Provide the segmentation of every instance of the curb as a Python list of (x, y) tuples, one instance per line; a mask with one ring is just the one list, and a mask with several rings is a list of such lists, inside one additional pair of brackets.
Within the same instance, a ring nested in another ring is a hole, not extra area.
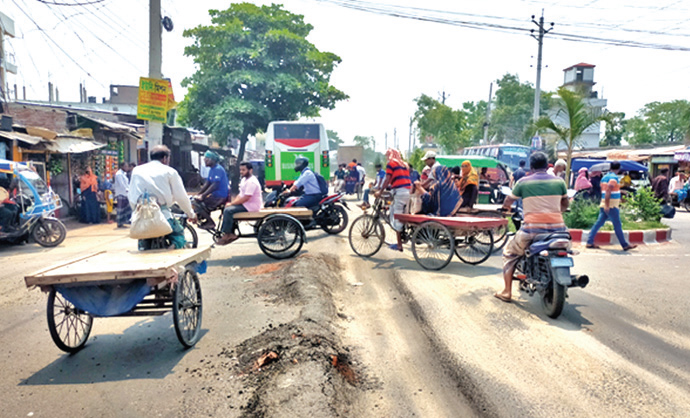
[[(624, 231), (625, 239), (631, 244), (639, 244), (648, 245), (671, 241), (671, 228), (668, 229), (657, 229), (641, 231), (631, 230), (633, 231)], [(599, 231), (595, 238), (594, 243), (598, 245), (618, 245), (619, 243), (614, 231)], [(579, 242), (586, 245), (589, 235), (589, 230), (573, 229), (569, 229), (573, 242)]]

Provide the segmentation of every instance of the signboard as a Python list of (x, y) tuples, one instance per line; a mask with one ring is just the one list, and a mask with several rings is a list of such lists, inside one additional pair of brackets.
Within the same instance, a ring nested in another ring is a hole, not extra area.
[(141, 77), (139, 87), (137, 113), (137, 118), (143, 120), (165, 123), (167, 119), (167, 112), (175, 106), (175, 103), (171, 84), (169, 80), (163, 80)]

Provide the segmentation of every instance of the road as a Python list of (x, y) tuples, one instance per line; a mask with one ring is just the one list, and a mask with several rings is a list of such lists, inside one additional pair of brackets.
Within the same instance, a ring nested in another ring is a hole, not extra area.
[[(352, 366), (361, 383), (355, 400), (345, 410), (335, 408), (330, 416), (421, 417), (497, 416), (690, 416), (690, 332), (686, 305), (690, 296), (684, 272), (690, 267), (690, 214), (680, 210), (670, 223), (674, 229), (672, 243), (641, 247), (630, 254), (613, 247), (600, 250), (583, 249), (575, 259), (575, 273), (589, 274), (591, 281), (587, 289), (571, 289), (564, 314), (556, 321), (545, 317), (537, 300), (515, 292), (516, 300), (508, 305), (491, 296), (501, 285), (499, 255), (476, 267), (454, 260), (441, 272), (426, 272), (415, 263), (408, 249), (402, 254), (383, 249), (371, 259), (362, 260), (351, 253), (345, 236), (328, 237), (319, 231), (310, 232), (303, 254), (335, 256), (340, 274), (329, 290), (338, 313), (332, 324), (352, 360)], [(64, 355), (51, 343), (45, 320), (45, 296), (38, 290), (26, 291), (22, 275), (94, 249), (130, 249), (133, 244), (124, 231), (105, 225), (74, 228), (71, 224), (67, 241), (56, 249), (43, 249), (34, 245), (0, 247), (4, 267), (0, 275), (0, 343), (4, 349), (1, 357), (0, 400), (5, 416), (151, 416), (239, 416), (249, 401), (231, 370), (217, 368), (210, 376), (224, 385), (209, 387), (210, 377), (198, 378), (199, 363), (214, 366), (225, 348), (231, 349), (277, 325), (290, 323), (304, 313), (300, 303), (288, 303), (266, 296), (259, 269), (284, 268), (261, 254), (255, 241), (245, 239), (213, 251), (208, 273), (201, 278), (204, 297), (204, 335), (193, 349), (184, 351), (176, 340), (169, 315), (153, 319), (97, 319), (86, 349), (73, 356)], [(208, 235), (201, 234), (203, 242), (209, 243)]]

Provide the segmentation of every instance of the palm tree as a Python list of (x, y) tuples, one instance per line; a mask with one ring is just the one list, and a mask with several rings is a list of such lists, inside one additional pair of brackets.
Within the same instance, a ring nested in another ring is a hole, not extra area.
[[(537, 130), (547, 129), (555, 133), (560, 141), (564, 142), (567, 148), (567, 160), (566, 179), (570, 179), (570, 171), (572, 156), (572, 152), (577, 140), (583, 133), (587, 129), (595, 123), (601, 120), (599, 117), (595, 116), (591, 109), (584, 101), (582, 96), (563, 87), (560, 87), (557, 92), (560, 108), (553, 118), (545, 116), (536, 121), (535, 126)], [(568, 123), (566, 126), (555, 123), (563, 113)]]

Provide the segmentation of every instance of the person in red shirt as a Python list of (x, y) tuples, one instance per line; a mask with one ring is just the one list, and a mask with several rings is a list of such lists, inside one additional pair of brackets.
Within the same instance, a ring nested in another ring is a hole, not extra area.
[(396, 231), (397, 243), (390, 246), (392, 250), (403, 251), (401, 233), (403, 226), (402, 222), (395, 219), (395, 214), (403, 214), (410, 199), (410, 191), (412, 183), (410, 178), (409, 167), (402, 159), (400, 152), (394, 149), (389, 149), (386, 153), (386, 157), (388, 161), (386, 168), (386, 174), (381, 189), (375, 193), (375, 197), (380, 197), (382, 191), (390, 187), (393, 197), (393, 204), (390, 209), (390, 223), (392, 228)]

